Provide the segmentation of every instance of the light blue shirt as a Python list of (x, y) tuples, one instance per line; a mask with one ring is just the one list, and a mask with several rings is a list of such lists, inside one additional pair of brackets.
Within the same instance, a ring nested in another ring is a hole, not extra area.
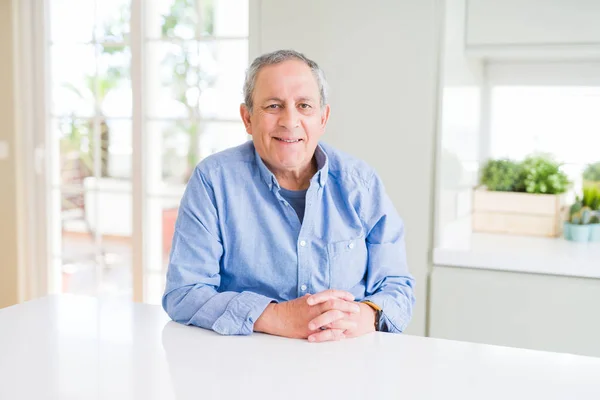
[(305, 215), (302, 223), (289, 203), (281, 196), (279, 183), (255, 151), (254, 143), (250, 142), (208, 157), (197, 166), (187, 186), (179, 208), (162, 304), (164, 309), (174, 321), (213, 330), (224, 335), (247, 335), (253, 332), (254, 324), (269, 303), (286, 301), (330, 289), (346, 290), (352, 293), (357, 301), (369, 300), (383, 308), (379, 330), (401, 333), (410, 321), (415, 300), (413, 292), (414, 280), (407, 267), (403, 223), (385, 192), (382, 182), (373, 169), (363, 162), (321, 143), (315, 153), (318, 171), (311, 180), (306, 194)]

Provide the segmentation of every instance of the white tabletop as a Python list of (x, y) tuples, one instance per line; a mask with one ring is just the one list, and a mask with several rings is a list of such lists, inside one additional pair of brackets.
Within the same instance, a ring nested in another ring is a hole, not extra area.
[(340, 342), (317, 344), (259, 334), (246, 337), (225, 337), (199, 328), (183, 326), (170, 321), (160, 307), (71, 296), (53, 296), (0, 310), (0, 399), (321, 399), (538, 399), (600, 399), (600, 359), (588, 357), (508, 348), (402, 335), (378, 333)]

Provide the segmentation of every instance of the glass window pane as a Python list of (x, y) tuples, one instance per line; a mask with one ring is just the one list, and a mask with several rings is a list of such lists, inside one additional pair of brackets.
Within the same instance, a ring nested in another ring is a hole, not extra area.
[(111, 178), (119, 180), (129, 180), (132, 176), (132, 156), (133, 152), (132, 141), (132, 124), (130, 120), (107, 120), (105, 125), (101, 125), (105, 140), (103, 140), (102, 154), (103, 160), (106, 164), (106, 172), (103, 176), (107, 178)]
[(202, 117), (235, 120), (239, 119), (239, 107), (243, 100), (243, 85), (246, 69), (248, 65), (248, 40), (229, 40), (200, 44), (200, 59), (201, 65), (206, 66), (210, 65), (210, 75), (202, 75), (207, 77), (201, 81), (200, 90), (200, 113)]
[(188, 40), (207, 36), (244, 37), (248, 36), (249, 4), (248, 0), (151, 0), (146, 3), (146, 24), (148, 38), (155, 39), (163, 38)]
[(53, 257), (61, 261), (61, 274), (63, 293), (71, 293), (91, 295), (95, 294), (96, 282), (96, 259), (97, 255), (96, 232), (90, 227), (88, 216), (90, 210), (85, 203), (85, 191), (73, 191), (66, 189), (55, 189), (54, 191), (59, 193), (62, 203), (60, 212), (52, 217), (52, 221), (60, 227), (60, 237), (56, 238), (61, 242), (53, 248), (60, 251), (54, 253)]
[(200, 130), (201, 134), (199, 144), (199, 151), (200, 159), (203, 159), (213, 154), (235, 146), (241, 145), (251, 138), (246, 132), (243, 123), (240, 121), (239, 123), (235, 122), (211, 122), (201, 125)]
[(165, 287), (166, 275), (171, 247), (181, 196), (157, 198), (152, 196), (148, 202), (148, 239), (149, 247), (148, 261), (144, 273), (146, 293), (145, 302), (153, 304), (160, 304)]
[[(198, 162), (214, 153), (242, 144), (249, 139), (242, 122), (203, 122), (196, 124), (189, 121), (150, 121), (146, 124), (149, 144), (148, 157), (150, 164), (148, 173), (150, 192), (156, 194), (171, 195), (182, 191)], [(155, 162), (158, 158), (162, 160), (160, 164)]]
[(161, 38), (172, 38), (189, 40), (195, 38), (198, 21), (198, 16), (196, 4), (195, 0), (148, 0), (144, 2), (145, 8), (146, 30), (148, 38), (156, 39)]
[(210, 60), (202, 60), (203, 63), (201, 67), (198, 52), (199, 47), (198, 42), (181, 42), (179, 43), (149, 43), (147, 47), (146, 72), (147, 70), (146, 93), (148, 115), (153, 118), (186, 118), (199, 117), (198, 105), (200, 93), (200, 87), (208, 85), (216, 75), (216, 64)]
[[(197, 0), (198, 5), (199, 23), (196, 30), (199, 37), (212, 36), (215, 34), (215, 1), (218, 3), (221, 0)], [(231, 8), (228, 10), (228, 14), (230, 15), (234, 14)]]
[[(78, 199), (76, 207), (61, 205), (51, 217), (53, 226), (59, 228), (52, 231), (58, 233), (54, 238), (53, 258), (60, 267), (63, 292), (85, 295), (107, 294), (131, 297), (131, 266), (132, 252), (130, 235), (123, 235), (110, 230), (110, 218), (116, 219), (115, 211), (121, 212), (117, 217), (123, 217), (124, 211), (111, 209), (107, 211), (106, 207), (122, 208), (123, 204), (115, 204), (110, 198), (117, 196), (112, 193), (104, 193), (91, 189), (76, 191), (65, 189), (53, 189), (53, 195), (62, 199)], [(124, 201), (131, 204), (131, 194), (125, 194)], [(96, 224), (96, 220), (101, 220), (103, 228)], [(98, 200), (103, 203), (106, 199), (108, 204), (101, 206)]]
[[(93, 252), (93, 245), (82, 238), (76, 233), (71, 233), (63, 238), (66, 249), (64, 258), (60, 259), (61, 267), (62, 292), (86, 296), (109, 295), (114, 298), (116, 296), (129, 300), (132, 296), (132, 249), (129, 243), (116, 239), (107, 239), (103, 245), (99, 256)], [(105, 261), (96, 262), (97, 257)]]
[(149, 188), (151, 193), (171, 195), (187, 182), (195, 166), (199, 160), (199, 156), (189, 151), (191, 141), (198, 141), (197, 133), (197, 125), (187, 120), (177, 121), (149, 121), (146, 125), (148, 136), (148, 156), (149, 164), (148, 168)]
[(559, 161), (565, 164), (562, 168), (573, 182), (577, 190), (581, 185), (582, 179), (581, 174), (585, 164), (600, 161), (600, 135), (600, 87), (510, 87), (493, 87), (492, 96), (491, 142), (492, 156), (496, 158), (507, 157), (519, 160), (534, 152), (549, 153)]
[(511, 157), (520, 159), (532, 152), (544, 152), (554, 154), (558, 160), (568, 163), (588, 163), (598, 161), (598, 148), (600, 148), (600, 97), (600, 87), (495, 87), (492, 93), (492, 114), (491, 127), (492, 151), (494, 157)]
[(132, 113), (132, 95), (130, 71), (131, 61), (131, 53), (129, 47), (102, 46), (98, 64), (97, 91), (97, 98), (102, 115), (106, 117), (131, 117)]
[(249, 0), (209, 0), (212, 11), (212, 18), (208, 20), (212, 22), (212, 34), (217, 37), (222, 36), (248, 36), (249, 16)]
[(63, 239), (61, 248), (63, 250), (53, 256), (61, 256), (64, 252), (64, 248), (65, 242), (64, 238), (65, 234), (70, 232), (87, 233), (85, 239), (91, 243), (94, 243), (94, 235), (86, 224), (85, 191), (82, 186), (81, 188), (66, 188), (54, 189), (60, 197), (60, 209), (58, 214), (55, 219), (59, 219)]
[(65, 118), (55, 119), (51, 122), (51, 135), (53, 144), (56, 150), (54, 159), (57, 173), (53, 175), (52, 183), (55, 187), (56, 185), (73, 187), (78, 186), (83, 186), (85, 178), (94, 175), (94, 163), (95, 155), (93, 143), (93, 120), (64, 117)]
[(95, 0), (53, 0), (49, 2), (50, 20), (50, 38), (53, 43), (62, 43), (66, 42), (73, 43), (75, 42), (84, 43), (92, 42), (93, 37)]
[(94, 112), (94, 92), (96, 64), (95, 49), (93, 45), (53, 45), (50, 50), (51, 64), (51, 84), (52, 114), (57, 115), (74, 115), (80, 117), (92, 117)]
[(96, 26), (95, 30), (96, 38), (100, 42), (104, 41), (109, 42), (123, 42), (129, 40), (130, 26), (131, 0), (98, 0), (96, 6)]
[(100, 234), (111, 237), (130, 237), (132, 233), (132, 186), (131, 181), (113, 178), (92, 178), (87, 179), (97, 188), (90, 190), (86, 190), (85, 197), (85, 201), (87, 213), (87, 222), (92, 230)]

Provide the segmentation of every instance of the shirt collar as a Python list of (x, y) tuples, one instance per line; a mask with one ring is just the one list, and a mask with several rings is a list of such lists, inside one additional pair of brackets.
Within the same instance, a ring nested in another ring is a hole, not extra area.
[[(324, 186), (327, 180), (328, 172), (328, 159), (327, 155), (319, 143), (314, 151), (318, 169), (316, 174), (311, 178), (311, 182), (316, 180), (322, 188)], [(253, 144), (255, 156), (255, 161), (259, 171), (261, 178), (268, 186), (271, 191), (274, 186), (280, 190), (280, 187), (275, 176), (264, 163)]]

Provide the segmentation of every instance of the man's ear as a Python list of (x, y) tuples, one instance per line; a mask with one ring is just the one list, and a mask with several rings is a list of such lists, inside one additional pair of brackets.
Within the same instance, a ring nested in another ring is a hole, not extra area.
[(327, 104), (324, 109), (321, 116), (321, 125), (323, 129), (324, 129), (328, 121), (330, 114), (330, 108), (329, 104)]
[(240, 115), (245, 126), (246, 132), (250, 135), (252, 135), (251, 116), (250, 112), (247, 107), (243, 102), (240, 106)]

